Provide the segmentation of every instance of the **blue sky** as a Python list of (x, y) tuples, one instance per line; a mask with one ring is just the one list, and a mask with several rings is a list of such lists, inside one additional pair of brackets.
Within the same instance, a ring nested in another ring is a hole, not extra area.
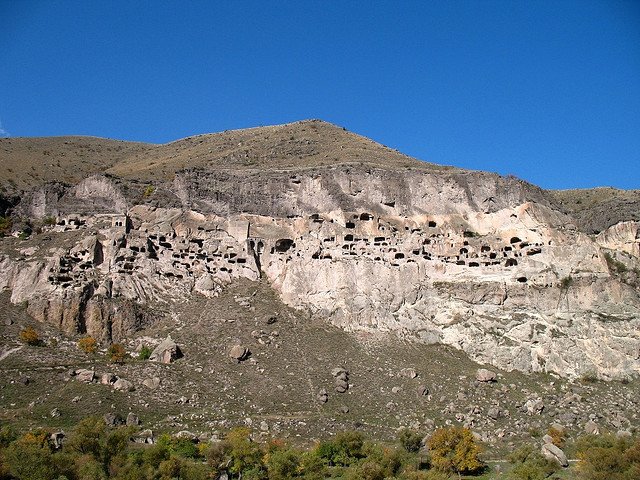
[(622, 188), (640, 188), (640, 2), (636, 1), (330, 1), (54, 1), (0, 0), (0, 129), (11, 137), (77, 134), (162, 143), (194, 134), (317, 118), (328, 120), (415, 157), (434, 162), (515, 175), (546, 188), (577, 188), (607, 185)]

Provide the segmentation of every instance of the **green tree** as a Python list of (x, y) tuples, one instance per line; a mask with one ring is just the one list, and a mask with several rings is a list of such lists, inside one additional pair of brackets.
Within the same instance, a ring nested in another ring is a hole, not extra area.
[(640, 438), (634, 441), (630, 438), (619, 438), (609, 434), (607, 435), (586, 435), (578, 439), (576, 445), (579, 462), (577, 467), (581, 480), (631, 480), (640, 478), (636, 475), (640, 472)]
[(16, 478), (22, 480), (38, 480), (54, 478), (56, 474), (51, 447), (48, 440), (50, 433), (41, 430), (28, 433), (13, 442), (5, 449), (3, 454), (6, 467), (11, 475)]
[(231, 463), (229, 471), (236, 474), (243, 474), (243, 478), (249, 477), (260, 478), (260, 472), (264, 472), (264, 466), (262, 462), (262, 453), (259, 445), (252, 441), (250, 434), (250, 430), (246, 428), (241, 427), (230, 430), (225, 440), (228, 444), (230, 449), (229, 452)]

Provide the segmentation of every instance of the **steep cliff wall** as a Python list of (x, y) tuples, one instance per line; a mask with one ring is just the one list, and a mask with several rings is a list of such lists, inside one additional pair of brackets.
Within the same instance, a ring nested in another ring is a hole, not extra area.
[[(449, 344), (466, 352), (471, 358), (507, 369), (551, 372), (572, 377), (594, 372), (603, 378), (620, 378), (640, 373), (639, 226), (633, 222), (615, 225), (595, 238), (577, 230), (573, 218), (559, 211), (547, 192), (514, 178), (423, 164), (322, 123), (302, 122), (292, 135), (289, 128), (232, 132), (213, 145), (198, 137), (159, 147), (147, 147), (111, 169), (112, 175), (88, 175), (73, 184), (51, 183), (35, 186), (16, 200), (15, 214), (31, 218), (34, 232), (29, 238), (8, 237), (0, 241), (0, 288), (10, 289), (13, 303), (28, 302), (31, 315), (71, 333), (88, 333), (106, 342), (121, 339), (151, 322), (156, 307), (194, 295), (213, 297), (236, 278), (267, 279), (285, 303), (306, 311), (351, 331), (389, 332), (414, 341)], [(156, 154), (161, 176), (137, 156)], [(345, 158), (336, 162), (324, 155), (338, 155), (345, 145)], [(288, 135), (297, 139), (293, 151), (283, 139)], [(256, 153), (258, 140), (274, 146)], [(314, 137), (298, 137), (303, 131)]]

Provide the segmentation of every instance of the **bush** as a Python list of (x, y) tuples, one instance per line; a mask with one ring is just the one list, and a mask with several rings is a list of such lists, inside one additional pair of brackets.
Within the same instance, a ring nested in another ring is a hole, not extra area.
[(144, 344), (141, 349), (137, 357), (141, 360), (148, 360), (150, 357), (152, 353), (152, 349)]
[(422, 445), (422, 435), (414, 431), (407, 428), (403, 428), (399, 433), (397, 438), (402, 447), (408, 452), (413, 453), (418, 452)]
[(97, 343), (95, 339), (90, 336), (81, 338), (78, 342), (77, 345), (80, 349), (86, 353), (91, 354), (95, 353), (97, 350)]
[(29, 326), (20, 331), (20, 340), (24, 343), (28, 345), (35, 346), (41, 345), (41, 340), (37, 331), (33, 327)]
[(427, 441), (427, 445), (431, 453), (431, 461), (433, 466), (440, 471), (462, 474), (472, 474), (481, 470), (485, 466), (479, 459), (480, 448), (476, 443), (472, 433), (469, 429), (458, 427), (438, 428)]
[(155, 189), (155, 187), (151, 185), (148, 185), (143, 192), (143, 198), (148, 198), (154, 193)]
[(559, 448), (563, 448), (565, 444), (566, 439), (566, 435), (564, 431), (556, 429), (557, 428), (550, 427), (547, 433), (552, 439), (552, 443)]
[(284, 480), (296, 477), (300, 469), (301, 460), (299, 452), (291, 448), (281, 447), (273, 448), (265, 455), (265, 461), (268, 474), (270, 480)]
[(127, 354), (124, 348), (121, 344), (115, 343), (110, 345), (107, 351), (107, 358), (114, 363), (122, 363), (127, 356)]
[(625, 274), (628, 270), (625, 264), (621, 262), (612, 256), (609, 252), (605, 252), (604, 256), (609, 270), (614, 272), (620, 275)]
[(6, 217), (0, 216), (0, 237), (8, 235), (11, 233), (12, 225), (12, 221), (10, 217)]
[(581, 437), (576, 443), (578, 462), (577, 469), (580, 480), (628, 480), (639, 478), (640, 470), (640, 439), (633, 440), (629, 438), (618, 438), (612, 435), (588, 435)]
[(347, 431), (338, 433), (333, 440), (321, 442), (316, 448), (315, 452), (318, 457), (326, 461), (328, 465), (336, 466), (348, 466), (364, 456), (362, 450), (364, 443), (364, 439), (361, 433)]
[(557, 462), (548, 459), (536, 448), (530, 445), (526, 445), (511, 453), (506, 459), (514, 466), (509, 473), (509, 480), (544, 480), (560, 469)]

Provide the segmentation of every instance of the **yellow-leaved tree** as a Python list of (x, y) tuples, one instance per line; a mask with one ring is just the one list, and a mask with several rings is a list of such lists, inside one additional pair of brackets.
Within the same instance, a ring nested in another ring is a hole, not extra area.
[(476, 442), (472, 433), (469, 429), (460, 427), (438, 428), (427, 441), (427, 445), (431, 454), (432, 465), (440, 471), (461, 474), (472, 474), (484, 468), (484, 464), (479, 458), (480, 448)]

